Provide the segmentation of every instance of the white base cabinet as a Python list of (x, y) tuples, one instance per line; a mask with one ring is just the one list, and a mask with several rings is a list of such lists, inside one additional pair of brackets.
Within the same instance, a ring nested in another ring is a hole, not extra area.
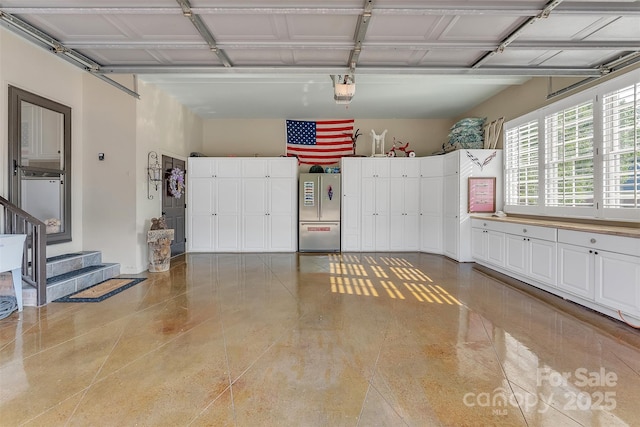
[(592, 300), (594, 299), (594, 259), (593, 251), (590, 252), (585, 248), (578, 246), (558, 243), (558, 263), (560, 267), (558, 278), (558, 288), (567, 292)]
[(294, 252), (298, 249), (296, 244), (297, 200), (297, 164), (294, 158), (219, 158), (200, 157), (188, 159), (189, 181), (188, 185), (187, 214), (188, 218), (187, 241), (188, 252)]
[[(633, 318), (635, 322), (640, 322), (640, 238), (627, 237), (558, 228), (552, 224), (548, 226), (534, 226), (486, 219), (472, 218), (472, 253), (476, 262), (552, 293), (613, 317), (620, 320), (619, 311), (626, 317)], [(504, 246), (504, 263), (497, 254)], [(500, 237), (490, 238), (496, 233), (504, 236), (504, 245), (500, 241)]]
[(505, 234), (503, 233), (474, 227), (471, 231), (472, 235), (472, 256), (476, 259), (481, 260), (496, 266), (504, 266), (505, 260)]
[(621, 254), (600, 250), (595, 252), (594, 273), (595, 301), (607, 307), (640, 317), (640, 257)]

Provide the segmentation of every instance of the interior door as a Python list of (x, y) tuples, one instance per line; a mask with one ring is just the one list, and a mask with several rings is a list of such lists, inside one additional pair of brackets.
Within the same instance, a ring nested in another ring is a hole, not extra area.
[(184, 191), (179, 198), (173, 197), (170, 191), (168, 178), (174, 168), (179, 168), (185, 172), (185, 181), (186, 179), (186, 172), (185, 161), (162, 155), (162, 160), (163, 170), (167, 179), (163, 179), (163, 185), (162, 210), (166, 220), (167, 227), (174, 230), (174, 239), (171, 245), (171, 256), (175, 256), (185, 252), (185, 244), (186, 240), (185, 231), (185, 200)]

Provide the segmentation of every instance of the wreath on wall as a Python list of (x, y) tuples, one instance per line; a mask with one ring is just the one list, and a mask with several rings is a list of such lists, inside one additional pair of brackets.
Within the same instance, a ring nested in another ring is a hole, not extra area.
[(184, 175), (184, 171), (177, 167), (176, 167), (171, 170), (169, 177), (169, 191), (172, 197), (179, 199), (182, 195), (184, 191), (185, 186)]

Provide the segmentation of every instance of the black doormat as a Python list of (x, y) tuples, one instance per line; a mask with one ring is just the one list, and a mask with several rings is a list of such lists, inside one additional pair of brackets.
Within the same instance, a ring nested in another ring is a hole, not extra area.
[(90, 287), (81, 290), (56, 300), (53, 302), (100, 302), (129, 288), (145, 280), (145, 278), (111, 278)]

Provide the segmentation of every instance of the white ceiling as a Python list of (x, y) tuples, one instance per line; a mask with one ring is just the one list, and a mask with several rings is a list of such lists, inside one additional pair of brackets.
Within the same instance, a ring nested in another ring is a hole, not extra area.
[[(205, 118), (450, 118), (461, 114), (509, 86), (522, 83), (533, 76), (575, 76), (592, 77), (640, 56), (640, 1), (510, 0), (506, 1), (328, 0), (323, 1), (283, 0), (224, 1), (215, 0), (0, 0), (4, 25), (43, 46), (57, 50), (65, 58), (107, 79), (114, 73), (136, 73), (140, 80), (156, 85)], [(356, 76), (356, 93), (350, 105), (335, 105), (330, 74), (348, 74)], [(30, 26), (30, 35), (23, 31)]]

